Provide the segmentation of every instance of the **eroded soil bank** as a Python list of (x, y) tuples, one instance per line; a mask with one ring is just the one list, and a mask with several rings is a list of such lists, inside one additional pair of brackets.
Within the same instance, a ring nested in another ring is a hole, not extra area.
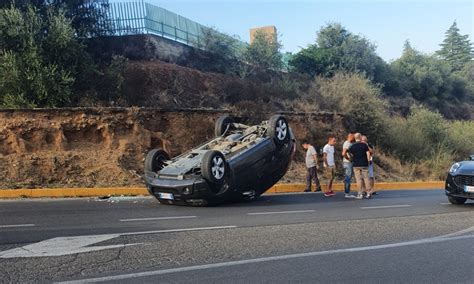
[[(0, 111), (0, 188), (84, 187), (100, 187), (138, 185), (142, 185), (143, 161), (147, 151), (156, 147), (163, 147), (173, 157), (213, 137), (214, 122), (220, 115), (228, 113), (224, 111), (191, 110), (171, 111), (137, 108), (83, 108), (79, 109), (4, 110)], [(345, 136), (342, 117), (331, 113), (285, 113), (298, 140), (308, 139), (320, 147), (324, 145), (327, 134), (334, 133), (341, 138)], [(296, 161), (282, 182), (304, 181), (303, 151), (299, 149)], [(273, 113), (248, 114), (243, 110), (230, 115), (239, 117), (240, 122), (251, 124), (268, 119)]]

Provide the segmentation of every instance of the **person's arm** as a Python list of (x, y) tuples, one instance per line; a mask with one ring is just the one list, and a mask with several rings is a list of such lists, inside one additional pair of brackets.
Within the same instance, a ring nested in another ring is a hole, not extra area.
[(327, 153), (325, 152), (323, 152), (323, 163), (324, 167), (328, 167), (327, 158)]
[(366, 146), (366, 150), (367, 160), (370, 165), (371, 157), (371, 151), (369, 146), (367, 144)]
[(348, 148), (343, 148), (342, 153), (343, 158), (344, 158), (350, 161), (351, 159), (351, 155), (350, 150), (349, 152), (350, 147)]
[(374, 147), (368, 144), (368, 147), (371, 154), (373, 157), (374, 151), (375, 153)]
[(319, 166), (317, 154), (312, 154), (312, 156), (316, 164), (316, 168), (319, 169)]
[(347, 156), (348, 148), (343, 147), (342, 152), (342, 157), (347, 159)]
[(349, 161), (352, 161), (353, 155), (352, 150), (351, 152), (352, 147), (349, 147), (346, 151), (346, 156)]

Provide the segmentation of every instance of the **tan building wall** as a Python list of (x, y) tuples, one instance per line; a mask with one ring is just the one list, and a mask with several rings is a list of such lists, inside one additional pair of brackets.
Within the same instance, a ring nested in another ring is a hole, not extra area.
[(262, 31), (269, 36), (274, 38), (277, 39), (277, 30), (275, 26), (266, 26), (262, 27), (252, 28), (250, 30), (250, 44), (252, 44), (255, 37), (256, 32), (258, 31)]

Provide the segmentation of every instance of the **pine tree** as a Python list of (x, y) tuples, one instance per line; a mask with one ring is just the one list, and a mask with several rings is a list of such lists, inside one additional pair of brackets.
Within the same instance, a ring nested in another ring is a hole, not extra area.
[(472, 60), (474, 56), (473, 51), (472, 44), (469, 39), (467, 35), (461, 35), (457, 26), (456, 20), (446, 32), (444, 41), (440, 44), (441, 48), (437, 53), (441, 58), (447, 60), (450, 64), (454, 72), (461, 70), (466, 63)]

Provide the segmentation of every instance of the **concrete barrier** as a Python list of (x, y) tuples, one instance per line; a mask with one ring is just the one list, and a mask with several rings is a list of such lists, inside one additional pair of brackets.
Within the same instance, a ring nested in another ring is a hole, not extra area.
[[(112, 196), (127, 195), (149, 195), (149, 194), (145, 187), (114, 187), (110, 188), (61, 188), (39, 189), (26, 189), (0, 190), (0, 199), (19, 198), (45, 198), (54, 197), (58, 198), (63, 197), (92, 197), (114, 195)], [(377, 191), (390, 190), (417, 190), (440, 189), (444, 189), (444, 182), (440, 181), (434, 181), (430, 182), (405, 182), (383, 183), (376, 183), (375, 190)], [(300, 183), (296, 184), (276, 184), (265, 193), (267, 194), (304, 192), (305, 185)], [(335, 183), (333, 189), (337, 192), (343, 192), (343, 183)], [(357, 186), (354, 184), (351, 185), (352, 191), (356, 191)]]

